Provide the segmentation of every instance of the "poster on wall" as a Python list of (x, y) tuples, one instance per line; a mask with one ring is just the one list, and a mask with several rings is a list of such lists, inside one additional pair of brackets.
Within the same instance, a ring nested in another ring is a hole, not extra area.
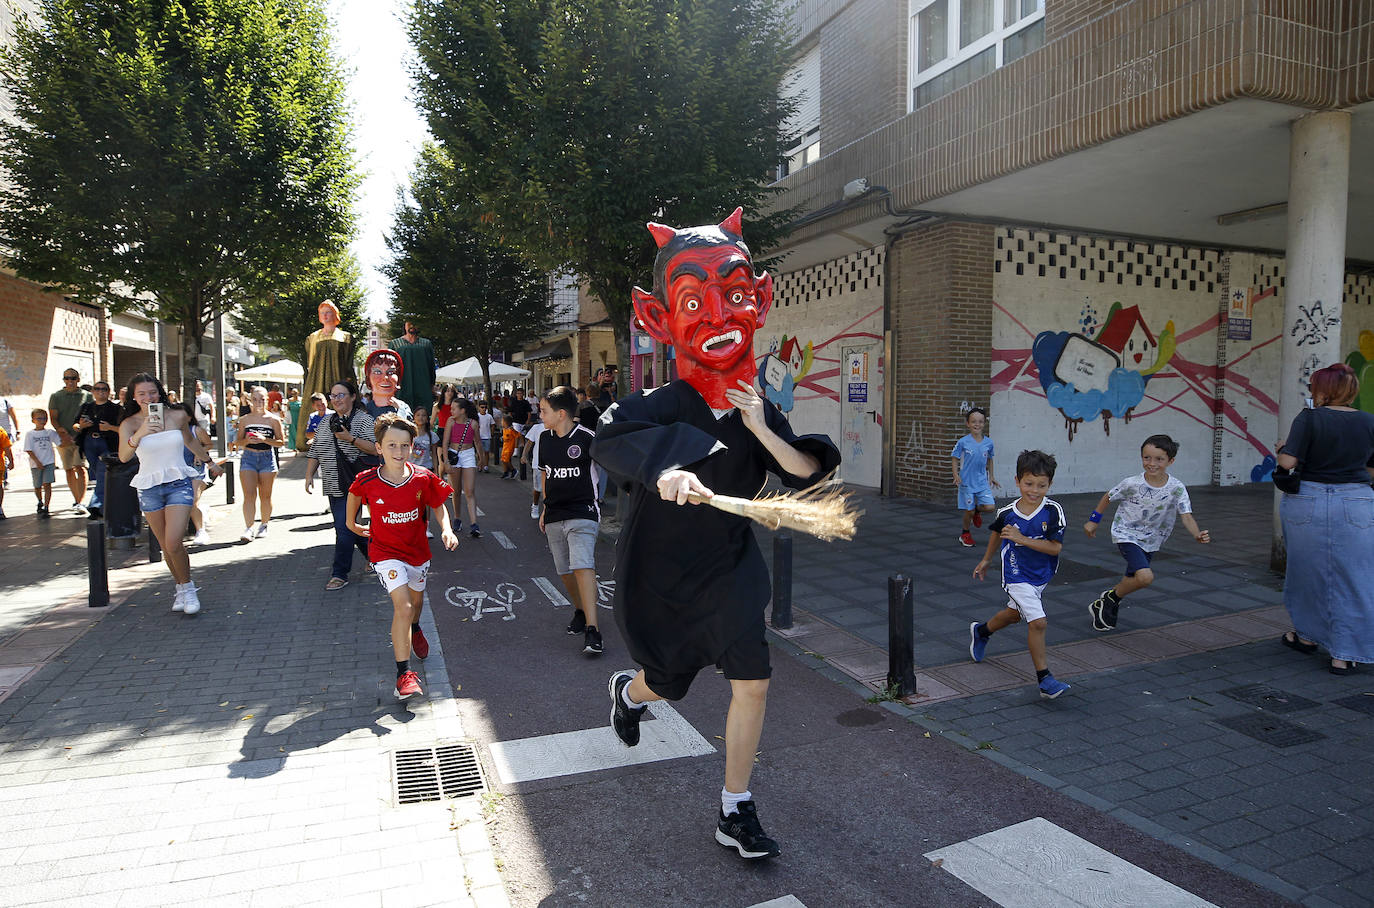
[(847, 402), (854, 403), (866, 403), (868, 399), (868, 354), (864, 352), (850, 352), (847, 358)]
[(1229, 340), (1241, 340), (1248, 341), (1252, 339), (1252, 327), (1254, 300), (1251, 293), (1250, 288), (1232, 288), (1229, 295), (1228, 328), (1227, 336)]

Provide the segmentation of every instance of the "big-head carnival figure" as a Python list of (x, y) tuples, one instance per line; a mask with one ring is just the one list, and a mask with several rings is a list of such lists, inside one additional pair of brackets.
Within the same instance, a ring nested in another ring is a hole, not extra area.
[(772, 279), (756, 272), (742, 234), (740, 208), (720, 224), (679, 229), (652, 223), (647, 226), (658, 245), (651, 292), (633, 290), (635, 313), (652, 337), (674, 346), (680, 378), (654, 390), (636, 393), (612, 405), (600, 421), (592, 455), (630, 490), (630, 505), (617, 546), (615, 618), (638, 670), (616, 672), (610, 680), (613, 729), (624, 744), (637, 745), (644, 703), (683, 698), (700, 669), (719, 665), (731, 686), (731, 704), (726, 726), (726, 768), (715, 838), (747, 859), (776, 856), (779, 845), (762, 830), (748, 785), (763, 722), (770, 669), (763, 614), (770, 597), (769, 573), (746, 518), (689, 502), (689, 495), (708, 499), (715, 493), (753, 499), (771, 471), (792, 488), (807, 488), (839, 466), (839, 451), (825, 435), (795, 436), (783, 414), (761, 398), (754, 386), (753, 338), (772, 302)]
[[(327, 399), (334, 384), (342, 379), (357, 380), (354, 364), (355, 344), (352, 335), (340, 328), (340, 312), (331, 300), (325, 300), (316, 307), (321, 328), (307, 337), (303, 399), (309, 401), (314, 393), (322, 393)], [(298, 419), (296, 433), (296, 450), (304, 450), (309, 446), (305, 436), (307, 421)]]

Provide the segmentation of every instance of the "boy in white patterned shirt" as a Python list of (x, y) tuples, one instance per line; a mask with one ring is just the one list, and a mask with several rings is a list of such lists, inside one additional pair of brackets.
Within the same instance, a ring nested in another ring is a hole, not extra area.
[(1123, 578), (1089, 605), (1094, 629), (1102, 633), (1116, 628), (1119, 607), (1126, 596), (1151, 585), (1155, 576), (1149, 566), (1153, 556), (1172, 532), (1176, 514), (1198, 543), (1210, 543), (1209, 531), (1199, 528), (1192, 514), (1191, 503), (1185, 486), (1167, 472), (1178, 452), (1178, 443), (1166, 435), (1152, 435), (1141, 446), (1143, 473), (1124, 479), (1103, 496), (1084, 527), (1086, 534), (1093, 537), (1109, 501), (1120, 501), (1112, 526), (1112, 539), (1128, 565)]

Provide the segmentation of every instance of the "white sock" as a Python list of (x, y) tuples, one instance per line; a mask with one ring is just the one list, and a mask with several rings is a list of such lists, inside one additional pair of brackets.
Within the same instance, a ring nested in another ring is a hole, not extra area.
[(752, 794), (747, 790), (742, 793), (732, 793), (722, 786), (721, 795), (722, 815), (727, 816), (738, 812), (737, 809), (738, 804), (744, 801), (752, 800)]
[(648, 704), (641, 704), (634, 701), (629, 694), (629, 686), (627, 683), (622, 690), (622, 700), (630, 709), (643, 710)]

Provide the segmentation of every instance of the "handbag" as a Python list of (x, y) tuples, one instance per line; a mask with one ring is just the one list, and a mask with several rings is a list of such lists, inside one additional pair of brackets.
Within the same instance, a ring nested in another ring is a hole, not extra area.
[(330, 436), (336, 449), (336, 469), (339, 479), (342, 493), (345, 497), (359, 474), (381, 465), (380, 457), (360, 453), (356, 458), (351, 460), (343, 455), (336, 436), (331, 432)]
[(1300, 490), (1301, 477), (1300, 464), (1298, 469), (1288, 470), (1276, 465), (1272, 473), (1272, 480), (1275, 486), (1282, 492), (1289, 494), (1298, 494)]

